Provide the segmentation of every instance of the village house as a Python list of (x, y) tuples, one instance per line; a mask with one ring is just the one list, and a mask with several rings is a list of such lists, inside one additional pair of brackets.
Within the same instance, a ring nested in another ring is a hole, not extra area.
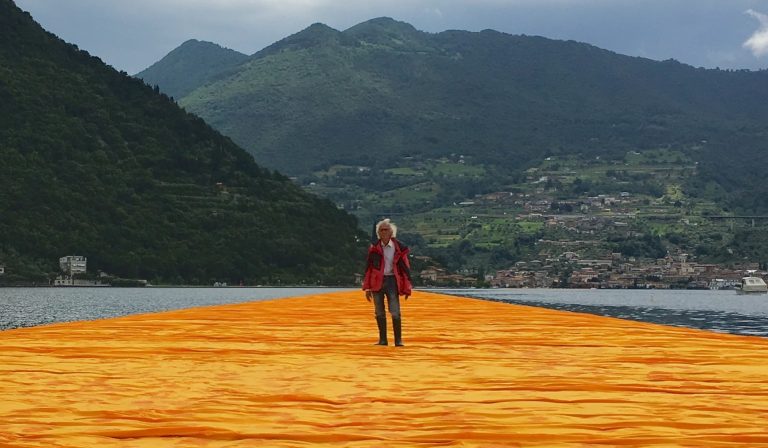
[(59, 258), (59, 263), (61, 271), (66, 275), (70, 277), (79, 274), (85, 274), (87, 270), (87, 258), (82, 256), (67, 256)]
[(434, 283), (436, 283), (438, 279), (445, 275), (447, 270), (439, 268), (431, 267), (425, 269), (421, 271), (419, 275), (422, 281), (428, 281)]
[(53, 286), (110, 286), (105, 284), (98, 280), (90, 280), (76, 277), (86, 274), (87, 270), (87, 258), (83, 256), (66, 256), (59, 259), (60, 268), (62, 273), (53, 280)]
[(593, 287), (599, 284), (598, 272), (594, 269), (590, 267), (585, 267), (575, 271), (571, 274), (570, 283), (575, 287)]
[(506, 288), (515, 288), (536, 287), (534, 273), (527, 271), (523, 271), (501, 270), (503, 271), (498, 271), (496, 275), (490, 282), (493, 287)]

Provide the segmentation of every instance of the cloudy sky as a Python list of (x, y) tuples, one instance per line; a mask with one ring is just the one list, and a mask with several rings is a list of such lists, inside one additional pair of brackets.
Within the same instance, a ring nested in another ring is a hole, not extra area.
[(691, 65), (711, 68), (768, 69), (768, 0), (356, 0), (352, 1), (330, 0), (16, 0), (17, 5), (30, 13), (43, 27), (69, 42), (74, 43), (118, 69), (134, 74), (149, 66), (188, 39), (210, 41), (247, 54), (251, 54), (318, 21), (341, 31), (368, 19), (384, 16), (407, 22), (424, 31), (437, 32), (449, 29), (476, 31), (492, 29), (512, 34), (538, 35), (555, 39), (569, 39), (588, 43), (620, 53), (660, 60), (672, 58)]

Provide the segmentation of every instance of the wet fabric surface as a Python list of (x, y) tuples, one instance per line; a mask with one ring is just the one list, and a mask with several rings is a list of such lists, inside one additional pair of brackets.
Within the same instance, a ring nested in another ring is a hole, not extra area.
[(484, 447), (511, 446), (700, 446), (705, 447), (768, 446), (768, 339), (731, 335), (421, 292), (402, 302), (404, 347), (378, 347), (373, 308), (359, 291), (201, 308), (96, 321), (60, 324), (0, 332), (0, 447), (185, 447), (320, 446), (387, 447), (449, 446)]

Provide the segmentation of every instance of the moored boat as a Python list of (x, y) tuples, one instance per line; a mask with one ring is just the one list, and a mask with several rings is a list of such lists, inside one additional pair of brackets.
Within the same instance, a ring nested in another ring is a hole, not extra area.
[(740, 284), (737, 289), (737, 292), (741, 294), (753, 294), (768, 293), (768, 286), (762, 278), (753, 276), (752, 275), (743, 277)]

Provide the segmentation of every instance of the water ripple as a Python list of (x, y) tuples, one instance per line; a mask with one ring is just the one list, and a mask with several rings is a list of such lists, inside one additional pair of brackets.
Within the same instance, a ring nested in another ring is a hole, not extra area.
[(768, 337), (768, 295), (738, 295), (733, 291), (590, 290), (500, 290), (458, 289), (454, 290), (442, 290), (438, 292), (502, 302), (598, 315), (665, 325), (692, 328), (724, 333)]
[(238, 303), (329, 292), (344, 289), (314, 288), (0, 288), (0, 330), (34, 326), (59, 322), (100, 319), (135, 314), (157, 312), (211, 305)]

